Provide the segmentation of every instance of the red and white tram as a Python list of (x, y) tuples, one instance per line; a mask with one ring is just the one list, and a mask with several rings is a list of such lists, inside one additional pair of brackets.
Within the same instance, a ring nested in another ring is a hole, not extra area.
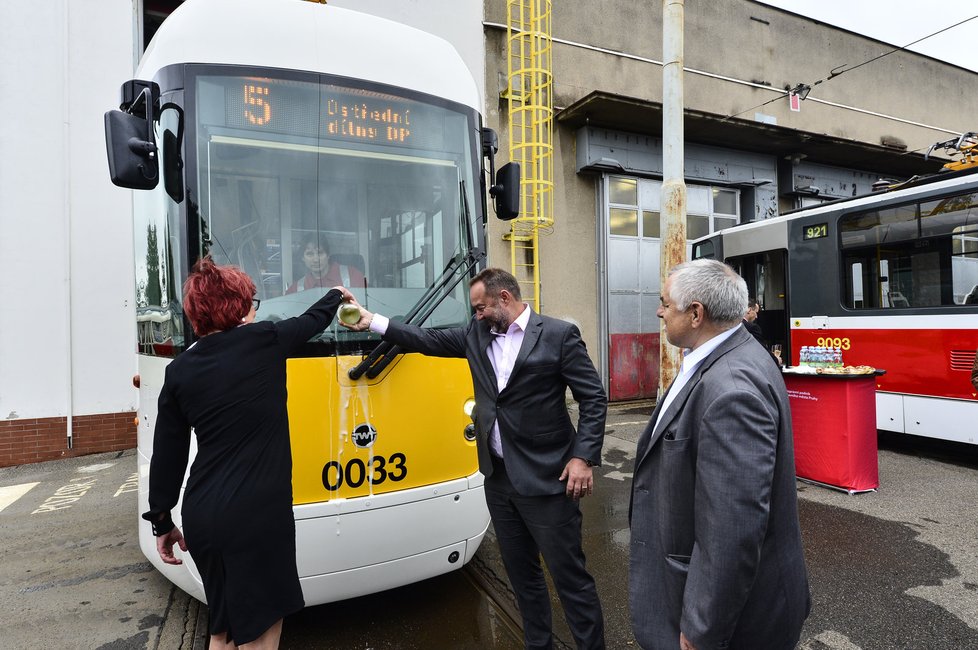
[(969, 380), (978, 342), (978, 167), (909, 182), (864, 196), (832, 202), (775, 218), (739, 225), (693, 242), (693, 257), (723, 259), (741, 273), (763, 307), (758, 321), (769, 345), (782, 344), (785, 363), (798, 364), (801, 346), (841, 347), (845, 365), (871, 365), (887, 372), (877, 379), (877, 425), (880, 429), (968, 443), (978, 444), (978, 395)]

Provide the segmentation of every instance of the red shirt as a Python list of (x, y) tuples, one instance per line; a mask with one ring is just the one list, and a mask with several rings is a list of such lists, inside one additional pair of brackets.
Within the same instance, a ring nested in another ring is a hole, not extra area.
[(302, 278), (294, 283), (286, 290), (286, 294), (291, 294), (300, 291), (317, 287), (330, 288), (335, 286), (356, 287), (366, 287), (365, 276), (354, 266), (343, 266), (331, 262), (325, 277), (315, 277), (312, 273), (308, 273)]

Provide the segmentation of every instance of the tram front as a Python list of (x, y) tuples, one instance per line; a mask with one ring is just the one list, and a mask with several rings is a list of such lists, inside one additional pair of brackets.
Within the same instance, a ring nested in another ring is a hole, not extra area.
[[(208, 253), (219, 264), (235, 264), (252, 276), (261, 302), (256, 319), (278, 320), (298, 315), (334, 285), (345, 284), (367, 308), (428, 327), (459, 327), (471, 318), (466, 279), (481, 267), (486, 206), (482, 189), (483, 133), (475, 106), (410, 88), (338, 75), (247, 65), (174, 63), (141, 73), (154, 81), (130, 81), (123, 88), (123, 111), (106, 114), (110, 167), (114, 183), (136, 189), (134, 213), (137, 326), (139, 330), (140, 424), (138, 431), (139, 511), (147, 510), (147, 488), (156, 403), (166, 364), (194, 341), (183, 314), (181, 288), (195, 261)], [(467, 409), (473, 393), (466, 361), (390, 353), (368, 368), (364, 359), (382, 343), (375, 334), (350, 332), (335, 323), (309, 341), (287, 367), (298, 563), (307, 605), (328, 602), (402, 585), (460, 567), (473, 556), (489, 522)], [(148, 525), (140, 525), (142, 552), (179, 587), (203, 600), (199, 577), (191, 561), (176, 567), (161, 564)]]

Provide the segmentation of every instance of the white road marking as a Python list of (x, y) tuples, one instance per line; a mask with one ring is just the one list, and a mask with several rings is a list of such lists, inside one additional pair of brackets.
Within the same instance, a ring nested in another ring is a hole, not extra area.
[(2, 511), (7, 507), (29, 492), (33, 488), (39, 484), (38, 482), (24, 484), (0, 487), (0, 511)]
[(55, 491), (54, 495), (47, 499), (35, 510), (30, 514), (36, 514), (46, 512), (52, 512), (69, 508), (86, 494), (97, 481), (99, 479), (92, 477), (78, 477), (80, 478), (71, 479), (68, 484), (63, 486)]
[(113, 498), (125, 493), (134, 492), (138, 490), (138, 472), (130, 475), (126, 480), (119, 488), (113, 496)]

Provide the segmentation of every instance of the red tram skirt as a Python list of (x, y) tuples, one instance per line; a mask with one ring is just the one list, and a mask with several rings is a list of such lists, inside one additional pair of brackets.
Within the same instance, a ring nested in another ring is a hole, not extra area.
[(796, 473), (799, 478), (846, 490), (851, 493), (874, 490), (879, 486), (876, 420), (876, 384), (874, 375), (826, 375), (792, 374), (788, 371), (784, 376), (789, 397), (792, 419)]

